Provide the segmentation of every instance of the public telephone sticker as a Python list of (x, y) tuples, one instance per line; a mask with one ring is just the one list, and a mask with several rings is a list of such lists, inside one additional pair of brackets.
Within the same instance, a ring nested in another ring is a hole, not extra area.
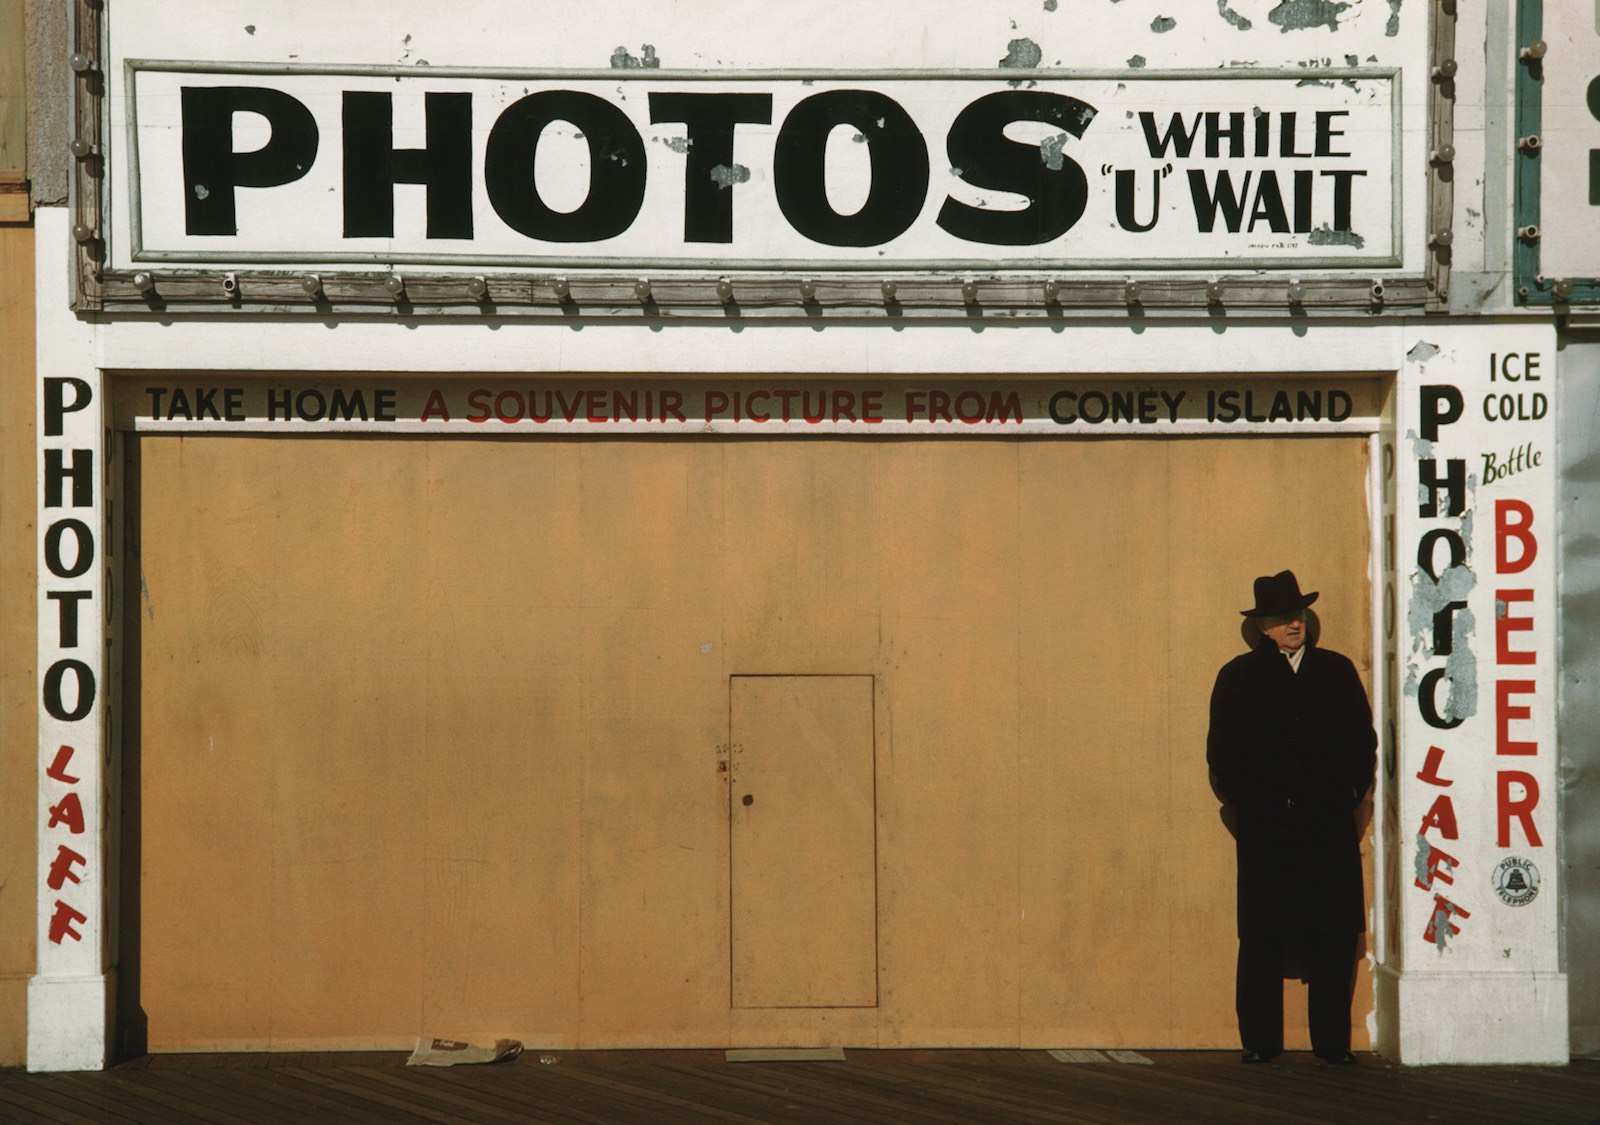
[(1494, 869), (1493, 880), (1495, 890), (1502, 902), (1512, 906), (1523, 906), (1533, 901), (1538, 892), (1539, 876), (1536, 866), (1529, 860), (1517, 857), (1508, 857)]

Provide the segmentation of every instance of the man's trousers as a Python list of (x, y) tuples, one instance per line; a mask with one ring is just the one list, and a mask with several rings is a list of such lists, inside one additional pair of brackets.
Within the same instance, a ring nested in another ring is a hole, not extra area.
[[(1318, 1057), (1336, 1060), (1350, 1049), (1350, 1014), (1354, 988), (1358, 934), (1340, 933), (1293, 939), (1303, 949), (1308, 985), (1308, 1020), (1313, 1051)], [(1236, 1008), (1243, 1049), (1269, 1057), (1281, 1053), (1283, 1042), (1283, 980), (1289, 941), (1281, 934), (1240, 936), (1236, 982)]]

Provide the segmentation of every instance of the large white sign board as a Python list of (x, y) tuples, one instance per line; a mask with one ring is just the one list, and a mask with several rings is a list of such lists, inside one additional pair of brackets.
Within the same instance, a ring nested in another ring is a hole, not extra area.
[(1600, 276), (1600, 6), (1589, 0), (1567, 0), (1543, 4), (1544, 37), (1549, 49), (1542, 61), (1542, 143), (1539, 154), (1540, 170), (1539, 217), (1540, 272), (1549, 277), (1590, 279)]
[(442, 272), (579, 269), (610, 273), (878, 271), (1234, 274), (1319, 271), (1364, 278), (1423, 266), (1427, 20), (1334, 5), (1313, 20), (1263, 0), (1173, 16), (1106, 4), (1092, 14), (1053, 2), (1017, 13), (936, 0), (909, 14), (841, 6), (799, 10), (709, 0), (688, 20), (672, 4), (591, 3), (579, 19), (567, 5), (486, 3), (465, 13), (426, 3), (354, 3), (287, 14), (227, 0), (201, 6), (122, 0), (106, 16), (104, 262), (109, 271), (373, 271), (403, 265)]
[(909, 79), (870, 73), (797, 76), (658, 72), (499, 74), (426, 68), (276, 73), (130, 61), (126, 76), (129, 229), (111, 245), (117, 264), (233, 262), (430, 262), (500, 266), (584, 263), (609, 268), (1051, 268), (1393, 267), (1399, 265), (1398, 73), (1354, 70), (1308, 85), (1298, 75), (1150, 74), (1018, 80), (1002, 71)]

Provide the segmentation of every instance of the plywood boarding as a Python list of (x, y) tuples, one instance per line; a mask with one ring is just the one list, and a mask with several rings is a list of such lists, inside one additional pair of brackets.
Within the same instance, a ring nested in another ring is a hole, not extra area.
[[(1238, 621), (1255, 575), (1290, 565), (1321, 597), (1324, 642), (1368, 664), (1366, 441), (1356, 438), (1099, 441), (410, 441), (220, 438), (141, 439), (137, 515), (141, 525), (142, 1001), (153, 1050), (407, 1045), (415, 1034), (520, 1038), (539, 1045), (824, 1045), (1223, 1046), (1232, 1045), (1233, 859), (1202, 760), (1206, 702), (1215, 668), (1242, 649)], [(877, 1008), (737, 1009), (730, 1004), (729, 677), (864, 674), (874, 677), (879, 1003)]]
[(35, 425), (34, 231), (29, 227), (0, 227), (0, 420), (0, 562), (0, 746), (6, 749), (0, 757), (0, 1068), (24, 1065), (26, 1052), (27, 983), (35, 961), (37, 778), (36, 610), (37, 496)]
[[(28, 42), (25, 0), (0, 0), (0, 186), (24, 183), (27, 177), (27, 89), (26, 56)], [(22, 209), (20, 220), (27, 220), (26, 194), (21, 196)], [(13, 215), (0, 211), (0, 221), (18, 221)], [(11, 202), (0, 197), (0, 205)]]

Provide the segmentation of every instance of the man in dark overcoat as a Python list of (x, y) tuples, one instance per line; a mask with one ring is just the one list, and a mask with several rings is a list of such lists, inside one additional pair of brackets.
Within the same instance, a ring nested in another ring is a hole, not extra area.
[(1335, 1065), (1355, 1062), (1350, 1050), (1350, 1012), (1360, 936), (1366, 928), (1358, 810), (1374, 780), (1376, 738), (1366, 692), (1350, 659), (1315, 645), (1309, 608), (1319, 594), (1302, 594), (1294, 573), (1285, 571), (1254, 580), (1255, 605), (1242, 612), (1260, 638), (1253, 650), (1230, 661), (1219, 671), (1211, 699), (1207, 755), (1214, 788), (1236, 824), (1238, 949), (1236, 1007), (1245, 1063), (1268, 1062), (1282, 1052), (1285, 963), (1303, 963), (1307, 975), (1311, 1042), (1316, 1056)]

